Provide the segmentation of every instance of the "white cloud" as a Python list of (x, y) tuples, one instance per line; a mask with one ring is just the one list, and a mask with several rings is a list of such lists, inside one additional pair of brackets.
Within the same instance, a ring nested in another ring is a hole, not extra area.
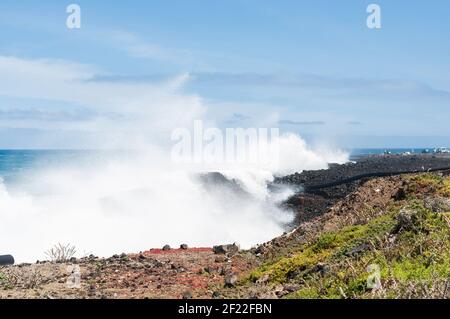
[[(79, 64), (66, 61), (44, 60), (29, 60), (12, 57), (0, 56), (0, 95), (10, 97), (24, 99), (36, 99), (54, 101), (61, 101), (62, 112), (67, 103), (81, 106), (94, 113), (101, 115), (87, 121), (72, 123), (59, 123), (60, 128), (65, 127), (70, 129), (104, 131), (119, 131), (125, 134), (138, 134), (135, 132), (166, 132), (176, 127), (191, 125), (193, 119), (201, 117), (206, 108), (198, 96), (180, 93), (179, 89), (189, 78), (189, 74), (182, 74), (169, 80), (158, 83), (115, 83), (88, 81), (101, 71), (92, 66)], [(116, 113), (120, 119), (109, 116)], [(110, 114), (102, 117), (101, 114)]]
[(133, 33), (124, 31), (114, 31), (106, 34), (105, 38), (109, 39), (118, 50), (125, 50), (128, 55), (133, 58), (148, 59), (152, 59), (170, 62), (176, 65), (185, 65), (193, 63), (193, 58), (191, 52), (188, 50), (183, 50), (163, 47), (159, 44), (147, 42), (137, 35)]

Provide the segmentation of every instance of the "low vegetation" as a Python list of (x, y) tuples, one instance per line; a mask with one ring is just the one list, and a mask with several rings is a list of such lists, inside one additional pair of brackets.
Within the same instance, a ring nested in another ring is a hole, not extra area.
[(448, 212), (435, 212), (425, 207), (424, 200), (431, 196), (440, 197), (449, 195), (450, 180), (434, 173), (405, 177), (405, 185), (408, 194), (404, 200), (392, 200), (384, 214), (364, 224), (345, 227), (337, 231), (324, 233), (313, 240), (294, 250), (287, 256), (261, 266), (250, 273), (243, 285), (254, 285), (263, 282), (270, 286), (288, 285), (296, 287), (295, 291), (285, 294), (284, 298), (443, 298), (450, 297), (450, 226)]

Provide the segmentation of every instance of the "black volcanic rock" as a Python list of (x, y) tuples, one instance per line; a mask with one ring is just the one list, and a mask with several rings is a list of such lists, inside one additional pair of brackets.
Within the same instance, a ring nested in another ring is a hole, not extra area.
[(376, 155), (363, 158), (356, 163), (352, 162), (340, 165), (333, 164), (327, 169), (311, 171), (305, 171), (282, 177), (275, 178), (274, 183), (277, 184), (300, 185), (306, 190), (311, 189), (317, 189), (331, 187), (352, 182), (366, 178), (394, 175), (398, 175), (404, 173), (414, 173), (450, 169), (450, 156), (444, 154), (440, 155), (432, 154), (422, 154), (418, 155)]
[[(421, 154), (419, 155), (375, 155), (362, 158), (357, 162), (352, 162), (340, 165), (334, 163), (327, 169), (311, 171), (305, 171), (282, 177), (277, 177), (271, 185), (269, 185), (269, 189), (274, 189), (283, 185), (287, 185), (296, 190), (296, 194), (285, 201), (282, 205), (285, 208), (295, 212), (295, 219), (291, 227), (295, 227), (306, 221), (323, 214), (335, 203), (357, 189), (360, 184), (372, 178), (377, 177), (398, 175), (406, 173), (428, 172), (433, 171), (450, 170), (450, 156), (443, 154)], [(400, 190), (396, 197), (399, 200), (406, 195)]]
[(221, 173), (217, 172), (207, 172), (209, 173), (204, 173), (197, 175), (201, 183), (208, 192), (223, 192), (225, 191), (240, 197), (248, 198), (252, 197), (241, 185), (237, 180), (233, 179), (229, 179)]

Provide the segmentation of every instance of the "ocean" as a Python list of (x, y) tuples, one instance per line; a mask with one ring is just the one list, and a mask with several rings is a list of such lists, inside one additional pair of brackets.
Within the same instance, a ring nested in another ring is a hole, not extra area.
[(78, 150), (0, 150), (0, 179), (6, 186), (14, 186), (19, 180), (21, 181), (32, 173), (38, 170), (52, 169), (68, 165), (74, 165), (86, 167), (93, 163), (97, 164), (112, 157), (127, 156), (131, 156), (130, 152), (108, 151)]
[[(68, 150), (0, 150), (0, 177), (6, 185), (13, 184), (19, 177), (24, 176), (36, 169), (39, 169), (59, 166), (62, 164), (76, 161), (80, 165), (89, 165), (90, 162), (95, 161), (112, 156), (120, 156), (120, 152), (114, 151)], [(357, 160), (359, 157), (367, 155), (381, 154), (386, 150), (394, 154), (405, 153), (403, 152), (421, 153), (425, 148), (397, 148), (393, 149), (387, 148), (355, 149), (349, 151), (351, 160)]]
[(0, 177), (6, 182), (12, 182), (17, 176), (25, 174), (34, 167), (39, 166), (47, 166), (54, 165), (80, 154), (80, 151), (67, 151), (45, 150), (0, 150)]
[(353, 149), (349, 151), (350, 155), (350, 160), (355, 161), (356, 161), (361, 157), (371, 155), (384, 154), (386, 151), (393, 154), (401, 154), (409, 152), (410, 153), (415, 154), (419, 154), (425, 151), (433, 151), (433, 149), (431, 148), (425, 148), (419, 147), (417, 148), (367, 148)]

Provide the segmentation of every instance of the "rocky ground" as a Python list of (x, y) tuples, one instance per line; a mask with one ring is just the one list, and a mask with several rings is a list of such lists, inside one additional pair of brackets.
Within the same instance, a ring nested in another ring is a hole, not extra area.
[[(205, 248), (155, 249), (137, 254), (124, 254), (102, 259), (92, 256), (77, 260), (0, 267), (0, 298), (390, 298), (450, 298), (450, 170), (446, 170), (450, 158), (427, 155), (409, 157), (389, 156), (385, 159), (374, 157), (361, 164), (333, 166), (328, 170), (298, 174), (277, 180), (278, 183), (290, 183), (300, 187), (330, 181), (341, 181), (365, 171), (401, 172), (414, 171), (419, 167), (420, 173), (375, 177), (365, 177), (329, 187), (308, 189), (293, 196), (284, 205), (298, 213), (294, 230), (248, 251), (240, 251), (233, 245)], [(378, 270), (376, 290), (368, 287), (367, 281)], [(422, 171), (440, 169), (432, 174)], [(384, 159), (387, 163), (384, 168), (379, 166)], [(214, 175), (214, 181), (223, 177)]]
[(212, 248), (167, 249), (155, 249), (137, 254), (128, 255), (124, 254), (105, 259), (92, 256), (81, 259), (64, 262), (42, 262), (35, 264), (25, 264), (0, 268), (0, 298), (130, 298), (207, 298), (220, 297), (219, 290), (226, 281), (233, 285), (237, 278), (234, 274), (241, 274), (253, 268), (255, 258), (249, 254), (232, 252), (214, 253)]
[[(411, 174), (385, 178), (376, 178), (362, 184), (355, 191), (336, 203), (324, 214), (304, 223), (294, 231), (270, 242), (256, 249), (264, 260), (261, 265), (243, 276), (238, 287), (228, 291), (230, 297), (287, 298), (450, 298), (450, 170), (436, 173)], [(377, 272), (377, 288), (369, 287), (368, 281)]]

